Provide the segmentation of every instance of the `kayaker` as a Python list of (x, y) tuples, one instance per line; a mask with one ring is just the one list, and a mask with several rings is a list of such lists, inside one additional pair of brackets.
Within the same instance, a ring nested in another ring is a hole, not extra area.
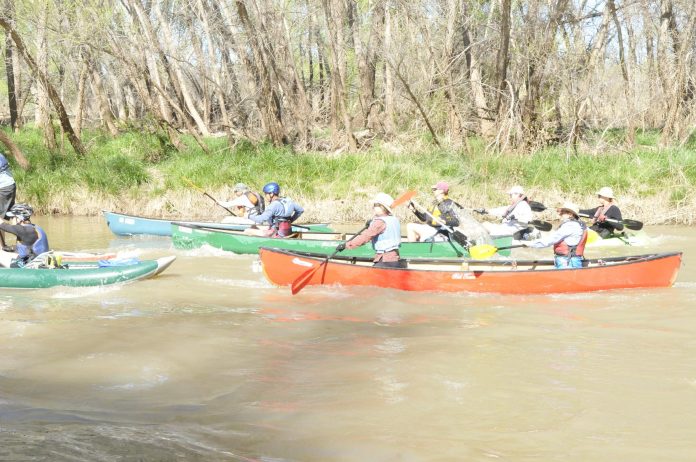
[[(12, 175), (8, 161), (4, 154), (0, 152), (0, 218), (7, 219), (6, 214), (15, 203), (16, 193), (16, 183)], [(0, 231), (0, 244), (4, 249), (6, 245), (4, 237), (4, 232)]]
[(339, 245), (336, 250), (341, 251), (347, 249), (353, 249), (370, 241), (375, 252), (375, 256), (373, 260), (374, 266), (404, 268), (406, 267), (406, 260), (401, 260), (399, 254), (399, 248), (401, 244), (400, 220), (394, 215), (391, 206), (395, 200), (389, 195), (380, 191), (372, 201), (374, 214), (367, 229), (347, 242)]
[(501, 223), (484, 222), (483, 225), (491, 235), (504, 236), (511, 235), (519, 240), (525, 237), (533, 239), (541, 237), (539, 231), (534, 228), (529, 226), (529, 222), (533, 219), (533, 214), (526, 195), (522, 186), (516, 185), (511, 188), (508, 192), (509, 200), (509, 205), (495, 208), (489, 210), (481, 209), (476, 209), (477, 212), (502, 218)]
[[(229, 201), (218, 201), (218, 204), (224, 207), (232, 209), (235, 213), (236, 216), (248, 218), (253, 215), (259, 215), (264, 212), (265, 208), (264, 198), (258, 193), (253, 191), (244, 183), (237, 183), (233, 190), (234, 198)], [(246, 198), (245, 202), (242, 198)]]
[(275, 182), (270, 182), (263, 187), (264, 198), (267, 205), (265, 211), (261, 214), (248, 217), (257, 224), (261, 224), (265, 222), (269, 223), (269, 229), (249, 228), (244, 233), (255, 235), (270, 237), (287, 237), (292, 233), (291, 224), (297, 220), (302, 214), (304, 210), (301, 206), (289, 198), (280, 196), (280, 186)]
[(556, 268), (581, 268), (583, 264), (584, 249), (588, 234), (587, 227), (579, 218), (579, 210), (576, 204), (567, 202), (557, 209), (561, 219), (561, 223), (557, 229), (547, 236), (537, 240), (529, 241), (523, 243), (526, 247), (541, 248), (553, 245), (554, 251), (554, 259)]
[(412, 202), (409, 203), (409, 208), (422, 223), (407, 223), (407, 238), (409, 242), (428, 241), (445, 241), (448, 239), (447, 232), (433, 217), (437, 218), (443, 221), (448, 227), (453, 228), (459, 226), (460, 222), (457, 211), (456, 203), (448, 197), (450, 187), (448, 183), (444, 181), (440, 181), (431, 187), (434, 198), (434, 200), (429, 210), (430, 216), (416, 208)]
[(37, 225), (31, 223), (30, 218), (33, 213), (33, 209), (29, 204), (17, 203), (9, 210), (6, 215), (9, 219), (9, 223), (0, 223), (0, 229), (17, 236), (16, 253), (10, 252), (4, 250), (0, 252), (0, 264), (4, 267), (23, 267), (37, 256), (45, 252), (49, 252), (49, 246), (47, 236), (44, 230)]
[[(621, 211), (615, 202), (615, 197), (611, 187), (603, 187), (597, 192), (597, 196), (600, 203), (596, 208), (579, 210), (582, 214), (591, 217), (592, 221), (590, 228), (599, 234), (601, 238), (608, 238), (623, 231), (624, 226), (620, 222), (622, 219)], [(619, 223), (606, 221), (607, 218), (620, 221)]]

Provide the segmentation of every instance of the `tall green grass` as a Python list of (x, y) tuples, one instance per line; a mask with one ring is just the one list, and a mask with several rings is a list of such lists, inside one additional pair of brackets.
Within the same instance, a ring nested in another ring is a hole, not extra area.
[[(482, 191), (482, 202), (501, 200), (505, 190), (515, 183), (530, 189), (560, 191), (565, 194), (590, 194), (608, 184), (621, 196), (636, 196), (646, 200), (667, 190), (672, 205), (683, 205), (696, 185), (696, 152), (691, 147), (659, 148), (655, 132), (638, 132), (636, 146), (633, 150), (568, 156), (565, 148), (549, 148), (526, 155), (486, 152), (480, 140), (471, 140), (466, 151), (428, 148), (396, 153), (379, 143), (366, 151), (336, 155), (324, 153), (298, 153), (288, 148), (277, 148), (267, 144), (254, 145), (242, 140), (231, 149), (225, 138), (210, 138), (205, 141), (211, 154), (206, 154), (190, 139), (184, 138), (187, 148), (180, 152), (169, 146), (158, 135), (130, 131), (113, 138), (96, 131), (82, 133), (89, 154), (83, 158), (74, 154), (66, 140), (63, 151), (50, 152), (45, 148), (39, 131), (29, 127), (16, 134), (9, 134), (30, 160), (31, 168), (25, 172), (14, 165), (13, 172), (19, 186), (20, 197), (43, 209), (51, 210), (59, 200), (81, 188), (104, 196), (123, 197), (148, 194), (154, 198), (168, 192), (189, 188), (183, 178), (188, 178), (204, 188), (213, 190), (242, 181), (259, 190), (266, 182), (277, 181), (288, 195), (320, 200), (358, 198), (382, 191), (397, 194), (407, 189), (427, 190), (436, 180), (447, 179), (460, 190)], [(608, 136), (617, 137), (612, 131)]]

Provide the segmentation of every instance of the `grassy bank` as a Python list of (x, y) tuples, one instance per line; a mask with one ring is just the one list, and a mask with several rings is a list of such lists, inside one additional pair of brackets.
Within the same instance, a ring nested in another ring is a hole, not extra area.
[[(473, 140), (465, 151), (439, 150), (421, 142), (383, 144), (361, 153), (340, 154), (314, 153), (300, 154), (266, 145), (255, 146), (242, 141), (231, 150), (225, 138), (206, 139), (211, 154), (205, 154), (189, 139), (185, 152), (178, 152), (159, 141), (158, 136), (129, 132), (113, 139), (96, 132), (82, 134), (90, 155), (79, 159), (67, 145), (64, 154), (47, 151), (37, 130), (28, 128), (11, 136), (32, 163), (27, 172), (12, 164), (20, 200), (31, 202), (40, 212), (85, 215), (97, 214), (103, 208), (151, 216), (217, 218), (226, 213), (182, 180), (188, 177), (215, 197), (229, 198), (233, 184), (241, 181), (259, 189), (268, 181), (278, 181), (286, 194), (305, 205), (307, 220), (361, 221), (369, 211), (366, 201), (377, 192), (385, 191), (395, 195), (407, 189), (419, 189), (421, 202), (429, 202), (429, 186), (441, 178), (453, 184), (452, 196), (460, 203), (474, 207), (501, 205), (505, 202), (505, 191), (513, 184), (522, 184), (533, 199), (552, 206), (569, 199), (584, 207), (594, 206), (596, 190), (605, 185), (613, 186), (625, 215), (650, 223), (694, 223), (696, 219), (696, 151), (692, 145), (678, 148), (658, 148), (658, 133), (641, 133), (633, 150), (569, 156), (563, 148), (548, 149), (528, 155), (486, 153), (483, 145)], [(543, 218), (554, 217), (550, 210)]]

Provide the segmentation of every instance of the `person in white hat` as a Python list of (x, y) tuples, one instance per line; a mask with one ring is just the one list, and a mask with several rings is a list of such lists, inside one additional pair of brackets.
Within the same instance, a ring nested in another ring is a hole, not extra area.
[[(234, 197), (228, 201), (218, 201), (218, 204), (226, 208), (233, 209), (235, 216), (247, 218), (262, 214), (265, 210), (265, 202), (263, 197), (259, 193), (252, 191), (245, 183), (236, 183), (233, 189)], [(245, 197), (248, 201), (239, 201), (240, 197)], [(251, 204), (251, 207), (246, 207), (247, 202)], [(238, 207), (241, 205), (245, 206), (243, 210)], [(236, 214), (240, 211), (240, 215)]]
[(400, 223), (398, 218), (393, 215), (392, 206), (394, 199), (384, 192), (379, 192), (372, 200), (374, 215), (368, 222), (369, 226), (354, 238), (337, 246), (337, 251), (348, 249), (353, 249), (368, 242), (372, 244), (375, 254), (373, 261), (374, 266), (402, 268), (406, 267), (406, 261), (400, 259), (399, 252), (401, 241)]
[(512, 235), (518, 238), (525, 233), (532, 233), (532, 237), (539, 237), (539, 232), (534, 228), (529, 226), (529, 222), (533, 219), (533, 214), (526, 195), (522, 186), (516, 185), (511, 188), (508, 192), (509, 200), (509, 205), (495, 208), (489, 210), (481, 209), (476, 209), (477, 212), (499, 217), (503, 220), (499, 223), (484, 222), (483, 225), (491, 235), (507, 236)]
[(583, 266), (584, 254), (584, 249), (587, 239), (587, 226), (579, 218), (579, 211), (578, 206), (573, 203), (567, 202), (557, 209), (561, 219), (560, 225), (554, 232), (543, 238), (522, 243), (527, 247), (542, 248), (553, 245), (554, 253), (554, 260), (556, 268), (580, 268)]
[[(600, 203), (596, 208), (579, 210), (582, 215), (590, 217), (592, 221), (590, 228), (599, 234), (603, 239), (622, 232), (624, 227), (621, 222), (622, 216), (620, 209), (615, 203), (616, 199), (613, 191), (611, 187), (603, 187), (597, 192), (597, 196)], [(607, 218), (620, 221), (618, 223), (605, 221)]]
[(447, 227), (452, 228), (459, 226), (460, 222), (455, 206), (455, 202), (448, 197), (450, 187), (448, 183), (444, 181), (440, 181), (431, 187), (435, 199), (427, 213), (416, 208), (413, 202), (409, 203), (409, 208), (422, 223), (407, 223), (407, 238), (409, 242), (427, 241), (436, 240), (446, 241), (448, 238), (444, 229), (438, 220), (444, 222)]

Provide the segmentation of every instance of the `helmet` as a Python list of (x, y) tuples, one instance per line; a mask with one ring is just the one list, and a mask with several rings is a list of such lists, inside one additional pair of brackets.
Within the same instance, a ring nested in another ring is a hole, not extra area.
[(269, 194), (274, 194), (278, 195), (280, 192), (280, 187), (277, 183), (273, 182), (271, 182), (266, 184), (263, 188), (263, 192)]
[(6, 214), (7, 217), (18, 217), (23, 221), (27, 221), (33, 214), (33, 208), (29, 204), (23, 203), (18, 203), (11, 207), (9, 211)]
[(394, 200), (390, 195), (383, 192), (379, 192), (373, 199), (372, 202), (376, 204), (380, 204), (390, 214), (394, 213), (391, 208)]

